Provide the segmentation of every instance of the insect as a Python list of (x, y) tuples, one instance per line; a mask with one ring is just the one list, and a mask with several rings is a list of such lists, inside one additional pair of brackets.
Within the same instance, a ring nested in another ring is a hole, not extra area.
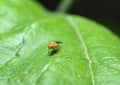
[(54, 50), (58, 50), (59, 48), (59, 44), (63, 42), (57, 41), (53, 41), (49, 43), (48, 48)]
[(51, 56), (52, 56), (57, 53), (59, 52), (60, 48), (59, 44), (63, 43), (59, 41), (53, 41), (49, 43), (48, 48), (51, 50), (48, 51), (48, 55)]

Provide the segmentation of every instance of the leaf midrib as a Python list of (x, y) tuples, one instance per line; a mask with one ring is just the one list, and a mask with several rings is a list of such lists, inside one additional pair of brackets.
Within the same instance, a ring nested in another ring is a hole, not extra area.
[(83, 37), (82, 34), (81, 34), (79, 29), (77, 25), (73, 19), (71, 19), (73, 18), (69, 16), (66, 18), (68, 22), (72, 27), (78, 37), (78, 38), (82, 45), (83, 50), (85, 57), (88, 61), (88, 65), (90, 70), (91, 76), (92, 85), (95, 85), (95, 83), (93, 71), (92, 66), (92, 62), (88, 54), (87, 46), (86, 45)]

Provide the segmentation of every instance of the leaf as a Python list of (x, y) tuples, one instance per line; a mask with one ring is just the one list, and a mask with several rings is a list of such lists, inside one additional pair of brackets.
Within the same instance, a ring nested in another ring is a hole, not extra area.
[(43, 7), (40, 7), (32, 1), (30, 0), (1, 0), (0, 3), (0, 34), (6, 32), (10, 32), (8, 31), (19, 25), (20, 27), (20, 25), (24, 25), (25, 22), (26, 24), (32, 22), (37, 19), (41, 19), (47, 16), (46, 13), (46, 12)]
[[(25, 22), (31, 15), (27, 17), (22, 16), (26, 19), (22, 22), (24, 24), (20, 26), (18, 22), (14, 22), (14, 24), (18, 24), (18, 25), (10, 28), (9, 31), (11, 32), (6, 32), (6, 29), (0, 36), (0, 85), (119, 85), (120, 83), (120, 43), (119, 39), (111, 32), (105, 28), (106, 27), (100, 25), (95, 22), (82, 17), (71, 16), (67, 15), (54, 17), (53, 16), (45, 18), (34, 20), (33, 18), (33, 22), (29, 23)], [(50, 56), (49, 53), (50, 51), (47, 46), (53, 40), (62, 42), (60, 45), (60, 50), (56, 53), (55, 54)], [(38, 17), (40, 17), (39, 14), (38, 12)], [(18, 16), (16, 18), (19, 20)], [(17, 15), (14, 12), (15, 16)], [(37, 14), (36, 12), (35, 15)]]

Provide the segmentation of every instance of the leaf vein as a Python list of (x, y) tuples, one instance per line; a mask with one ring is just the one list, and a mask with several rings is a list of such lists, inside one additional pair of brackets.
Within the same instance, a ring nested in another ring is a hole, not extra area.
[(22, 46), (24, 42), (24, 38), (27, 33), (30, 29), (26, 28), (25, 29), (23, 32), (23, 34), (21, 40), (19, 42), (18, 46), (15, 51), (14, 56), (7, 61), (4, 65), (0, 67), (0, 69), (7, 65), (14, 59), (18, 56), (17, 55), (22, 47)]
[(92, 62), (88, 54), (87, 46), (86, 45), (82, 35), (80, 32), (78, 27), (72, 18), (72, 17), (69, 16), (66, 18), (67, 20), (74, 30), (78, 37), (80, 42), (81, 42), (84, 52), (84, 54), (89, 63), (89, 68), (91, 73), (92, 85), (95, 85), (95, 83), (93, 71), (92, 66)]
[(37, 78), (35, 84), (36, 85), (38, 84), (39, 80), (41, 77), (47, 70), (51, 63), (50, 62), (44, 66), (41, 70), (40, 73), (37, 74)]

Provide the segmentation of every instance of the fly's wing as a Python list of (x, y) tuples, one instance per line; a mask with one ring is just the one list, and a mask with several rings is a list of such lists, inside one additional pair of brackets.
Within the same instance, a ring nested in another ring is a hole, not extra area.
[(61, 44), (63, 42), (59, 41), (54, 41), (58, 44)]

